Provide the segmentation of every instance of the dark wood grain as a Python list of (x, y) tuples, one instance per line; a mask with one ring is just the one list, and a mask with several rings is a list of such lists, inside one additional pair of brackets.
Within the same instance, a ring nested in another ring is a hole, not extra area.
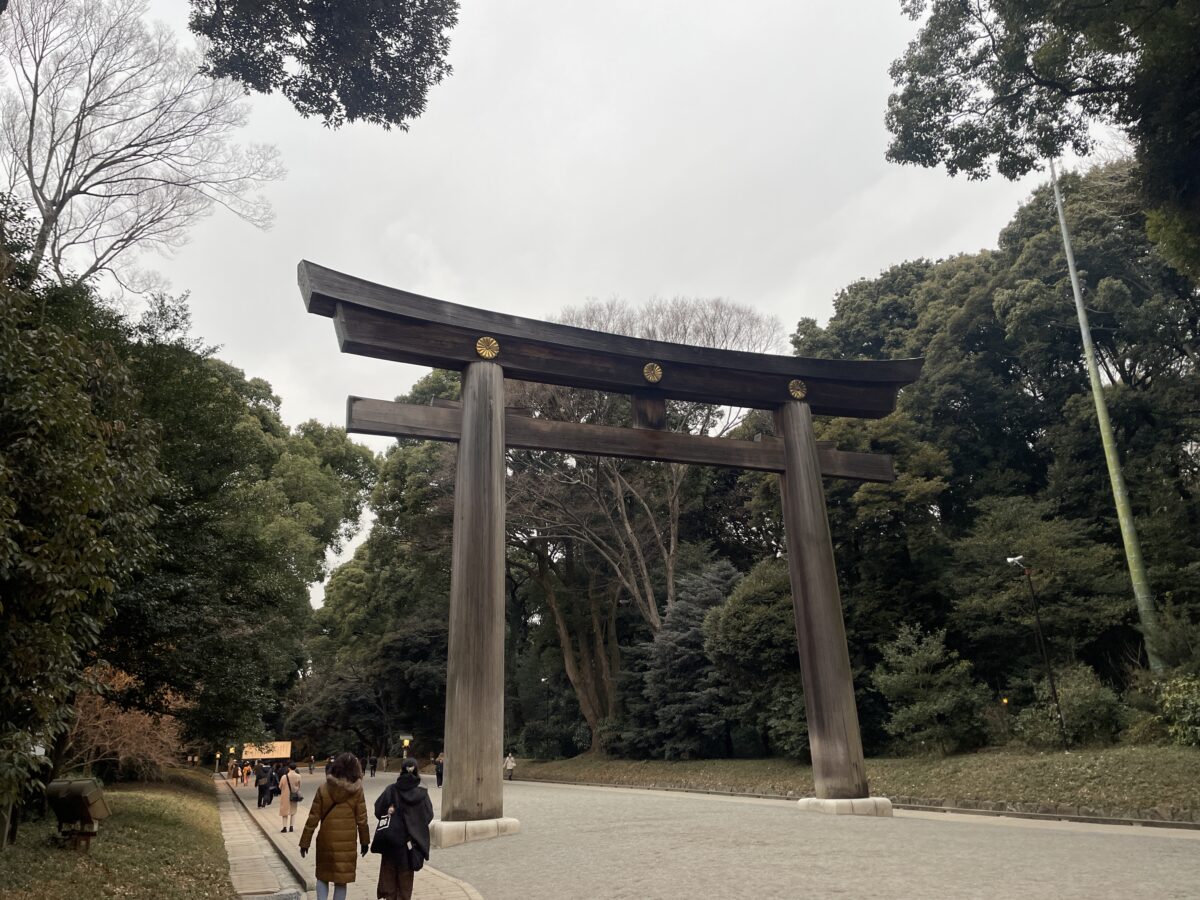
[[(561, 451), (578, 455), (598, 455), (739, 468), (781, 473), (785, 466), (782, 442), (776, 438), (748, 441), (690, 435), (650, 429), (643, 430), (565, 422), (529, 417), (509, 410), (505, 422), (507, 446), (518, 449)], [(350, 396), (347, 406), (347, 430), (354, 433), (446, 441), (457, 441), (461, 426), (461, 411), (451, 400), (428, 407)], [(840, 451), (827, 444), (817, 446), (821, 472), (826, 477), (887, 483), (895, 479), (890, 455)]]
[[(788, 385), (792, 379), (804, 380), (812, 409), (820, 414), (878, 418), (893, 410), (897, 391), (918, 377), (923, 360), (852, 361), (815, 359), (688, 346), (616, 335), (477, 309), (378, 285), (303, 261), (298, 272), (301, 288), (309, 312), (334, 317), (340, 346), (344, 352), (456, 370), (477, 359), (475, 341), (486, 334), (500, 343), (499, 361), (510, 378), (630, 394), (642, 391), (660, 397), (770, 409), (789, 400)], [(642, 372), (647, 362), (657, 362), (663, 369), (662, 380), (650, 388)]]
[(666, 407), (664, 398), (643, 392), (637, 392), (632, 395), (631, 400), (633, 427), (641, 429), (664, 429), (666, 424)]
[(505, 422), (503, 372), (498, 364), (478, 361), (464, 371), (462, 411), (438, 410), (456, 417), (461, 434), (457, 455), (446, 687), (445, 780), (441, 802), (441, 818), (449, 822), (503, 817), (503, 793), (500, 764), (503, 757), (504, 681)]
[(820, 476), (819, 455), (813, 432), (811, 411), (804, 402), (792, 402), (780, 408), (775, 415), (775, 431), (783, 440), (786, 470), (780, 477), (788, 561), (816, 797), (826, 799), (863, 798), (869, 796), (833, 548)]

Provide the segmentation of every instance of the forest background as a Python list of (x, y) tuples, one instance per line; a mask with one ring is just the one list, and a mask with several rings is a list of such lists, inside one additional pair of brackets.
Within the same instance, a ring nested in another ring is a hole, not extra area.
[[(55, 188), (0, 202), (0, 658), (0, 809), (37, 790), (42, 780), (77, 765), (133, 775), (189, 747), (203, 756), (249, 739), (292, 738), (299, 756), (344, 750), (394, 755), (410, 733), (420, 754), (442, 750), (453, 447), (400, 441), (379, 458), (337, 428), (314, 422), (286, 428), (270, 385), (225, 362), (189, 330), (186, 297), (151, 291), (144, 315), (129, 317), (96, 286), (117, 255), (142, 242), (170, 244), (213, 202), (235, 206), (255, 185), (278, 176), (270, 153), (240, 157), (215, 138), (205, 146), (215, 167), (190, 166), (184, 186), (139, 168), (111, 192)], [(841, 290), (826, 326), (801, 318), (789, 337), (796, 354), (845, 358), (926, 357), (924, 374), (879, 421), (820, 420), (820, 437), (843, 448), (892, 453), (900, 478), (888, 485), (825, 484), (867, 753), (952, 752), (1015, 740), (1043, 748), (1062, 739), (1048, 693), (1025, 580), (1004, 560), (1023, 555), (1032, 571), (1069, 743), (1200, 741), (1200, 501), (1197, 496), (1200, 317), (1184, 213), (1148, 202), (1145, 159), (1132, 158), (1064, 177), (1067, 210), (1110, 407), (1160, 618), (1154, 633), (1139, 631), (1087, 384), (1062, 248), (1048, 188), (1037, 189), (986, 253), (905, 262)], [(513, 451), (510, 455), (506, 731), (512, 751), (540, 758), (595, 750), (630, 757), (807, 756), (802, 695), (774, 477), (724, 470)], [(563, 310), (563, 320), (601, 329), (713, 346), (767, 350), (788, 336), (750, 309), (727, 301), (678, 299), (636, 307), (615, 300)], [(628, 398), (510, 383), (509, 403), (552, 418), (629, 425)], [(690, 404), (669, 404), (669, 428), (746, 439), (770, 430), (767, 417)], [(178, 59), (186, 95), (212, 114), (202, 138), (237, 126), (239, 94), (203, 83), (194, 59)], [(369, 502), (376, 521), (352, 559), (330, 575), (323, 608), (309, 607), (307, 585), (325, 578), (328, 556), (352, 537)], [(401, 400), (455, 399), (457, 375), (434, 371)], [(79, 270), (67, 250), (94, 245), (115, 222), (120, 240)], [(907, 64), (926, 88), (929, 62), (918, 41)], [(1145, 668), (1147, 640), (1168, 665), (1158, 673)], [(250, 202), (240, 213), (252, 222), (270, 212)], [(197, 148), (188, 128), (167, 137)], [(130, 24), (125, 47), (147, 44)], [(140, 16), (134, 1), (106, 6)], [(162, 741), (127, 740), (156, 730)]]
[[(1166, 263), (1148, 238), (1129, 163), (1114, 163), (1064, 179), (1067, 210), (1116, 432), (1161, 616), (1156, 643), (1172, 672), (1148, 673), (1088, 386), (1058, 227), (1048, 185), (1017, 210), (992, 252), (906, 262), (841, 290), (827, 326), (801, 319), (790, 340), (799, 355), (844, 358), (927, 357), (922, 379), (902, 393), (896, 413), (876, 422), (824, 419), (818, 436), (843, 448), (893, 453), (899, 477), (894, 484), (825, 483), (866, 752), (951, 751), (1016, 740), (1051, 747), (1061, 740), (1039, 656), (1027, 583), (1005, 558), (1021, 555), (1030, 566), (1071, 743), (1178, 739), (1195, 742), (1200, 609), (1197, 480), (1197, 304), (1194, 284)], [(775, 479), (756, 473), (512, 451), (510, 455), (506, 718), (508, 741), (516, 752), (537, 758), (600, 751), (635, 757), (807, 756), (803, 703)], [(333, 573), (311, 637), (312, 676), (299, 680), (282, 712), (283, 733), (321, 747), (336, 744), (389, 748), (410, 729), (422, 751), (440, 750), (444, 692), (453, 448), (401, 440), (385, 456), (372, 501), (378, 520), (353, 559)], [(626, 399), (511, 385), (508, 402), (557, 418), (629, 425)], [(662, 337), (664, 306), (640, 310), (609, 303), (568, 310), (565, 319)], [(712, 301), (676, 305), (668, 332), (706, 333), (714, 345), (747, 340), (716, 327)], [(434, 371), (401, 400), (418, 403), (457, 397), (457, 375)], [(691, 404), (669, 404), (674, 429), (709, 431), (729, 418)], [(767, 416), (752, 413), (736, 422), (729, 436), (745, 439), (771, 431)]]

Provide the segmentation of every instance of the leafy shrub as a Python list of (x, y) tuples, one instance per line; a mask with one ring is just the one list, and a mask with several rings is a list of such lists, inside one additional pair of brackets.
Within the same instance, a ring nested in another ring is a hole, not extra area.
[(1167, 732), (1175, 743), (1186, 746), (1200, 746), (1200, 677), (1192, 675), (1183, 675), (1158, 683), (1156, 690), (1156, 697)]
[(983, 736), (982, 710), (988, 698), (987, 688), (973, 681), (971, 665), (945, 646), (945, 629), (926, 634), (919, 627), (903, 625), (895, 640), (882, 647), (883, 661), (874, 669), (873, 679), (876, 687), (890, 703), (891, 715), (885, 727), (905, 749), (916, 752), (934, 751), (946, 754), (981, 743)]
[(1160, 745), (1170, 742), (1170, 736), (1161, 716), (1141, 710), (1132, 709), (1128, 711), (1126, 723), (1120, 735), (1120, 739), (1123, 743), (1135, 745)]
[(589, 747), (591, 736), (586, 724), (582, 722), (567, 724), (558, 722), (532, 721), (526, 724), (517, 741), (521, 756), (539, 759), (553, 759), (573, 756)]
[(769, 703), (766, 724), (771, 745), (774, 751), (790, 758), (805, 761), (810, 760), (810, 752), (803, 689), (799, 675), (795, 674), (789, 678), (782, 678), (777, 682)]
[(1156, 632), (1150, 641), (1167, 666), (1193, 674), (1200, 673), (1200, 614), (1168, 600), (1160, 611)]
[[(1115, 692), (1100, 681), (1093, 669), (1083, 664), (1076, 664), (1055, 672), (1056, 683), (1068, 745), (1072, 746), (1112, 743), (1121, 727), (1123, 708)], [(1058, 717), (1046, 678), (1042, 679), (1035, 687), (1036, 702), (1018, 715), (1015, 727), (1016, 734), (1025, 743), (1033, 747), (1048, 749), (1061, 746), (1062, 742)]]

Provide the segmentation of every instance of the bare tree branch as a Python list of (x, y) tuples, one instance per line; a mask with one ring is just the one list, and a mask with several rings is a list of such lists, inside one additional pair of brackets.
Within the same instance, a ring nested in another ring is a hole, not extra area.
[(41, 217), (34, 247), (34, 263), (46, 262), (59, 281), (81, 280), (116, 268), (147, 247), (165, 253), (184, 244), (190, 226), (219, 206), (259, 228), (270, 226), (271, 207), (257, 191), (284, 175), (275, 147), (267, 145), (236, 146), (231, 138), (246, 122), (247, 105), (242, 90), (230, 81), (215, 81), (200, 74), (201, 51), (180, 49), (166, 25), (145, 23), (147, 0), (17, 0), (0, 23), (0, 49), (6, 69), (0, 76), (0, 166), (12, 194), (26, 198)]

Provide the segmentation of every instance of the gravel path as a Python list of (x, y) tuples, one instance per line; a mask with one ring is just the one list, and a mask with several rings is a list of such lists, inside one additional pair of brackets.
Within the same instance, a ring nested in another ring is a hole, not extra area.
[[(799, 812), (793, 803), (667, 792), (569, 786), (519, 782), (505, 783), (505, 813), (521, 820), (522, 834), (435, 851), (431, 864), (472, 884), (486, 900), (667, 900), (701, 898), (887, 897), (892, 898), (1123, 898), (1195, 898), (1200, 895), (1200, 832), (920, 813), (898, 813), (895, 818), (839, 817)], [(387, 784), (381, 776), (366, 786), (371, 797)], [(427, 779), (436, 811), (440, 794)]]

